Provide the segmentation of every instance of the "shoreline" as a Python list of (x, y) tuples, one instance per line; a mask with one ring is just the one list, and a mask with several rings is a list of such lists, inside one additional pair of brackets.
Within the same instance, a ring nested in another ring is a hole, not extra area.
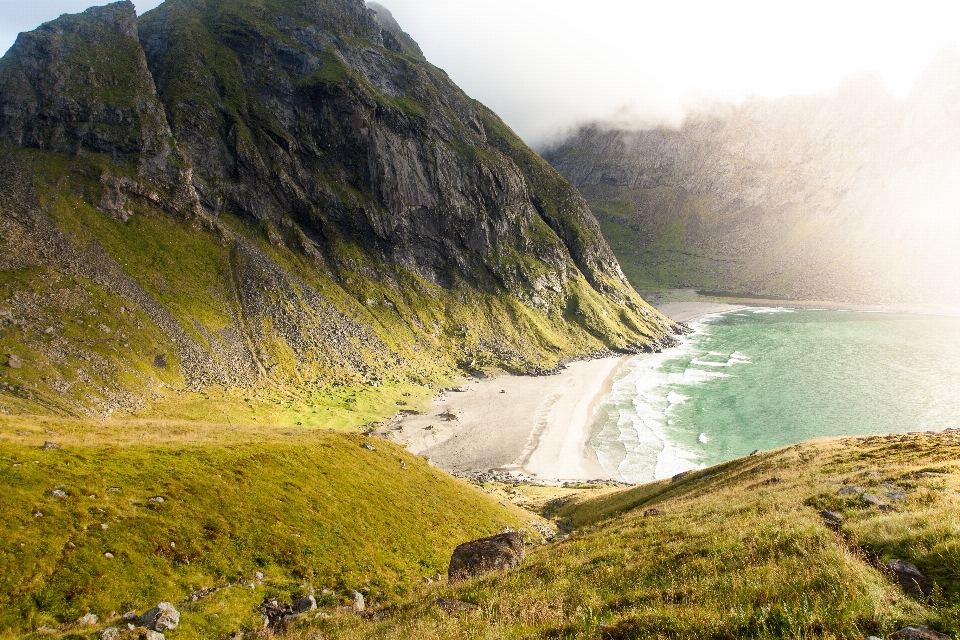
[(610, 392), (615, 375), (626, 361), (635, 356), (616, 356), (570, 363), (558, 374), (537, 377), (504, 375), (494, 378), (469, 380), (460, 387), (441, 391), (433, 400), (434, 409), (427, 413), (401, 416), (385, 435), (449, 472), (460, 475), (493, 472), (543, 483), (596, 480), (612, 481), (588, 444), (594, 412), (600, 401)]

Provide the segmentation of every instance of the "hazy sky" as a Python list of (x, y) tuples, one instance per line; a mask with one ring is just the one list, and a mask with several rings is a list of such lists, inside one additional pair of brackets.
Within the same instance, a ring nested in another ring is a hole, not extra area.
[[(530, 143), (538, 144), (558, 131), (587, 119), (627, 113), (653, 120), (679, 117), (686, 107), (706, 98), (738, 99), (751, 93), (770, 97), (830, 90), (847, 74), (872, 71), (880, 75), (895, 94), (904, 95), (939, 48), (960, 45), (960, 2), (949, 0), (930, 1), (756, 0), (675, 0), (671, 2), (615, 2), (603, 0), (382, 0), (409, 34), (418, 41), (430, 61), (443, 68), (467, 92), (495, 110)], [(78, 12), (91, 4), (88, 0), (0, 0), (0, 51), (11, 45), (18, 31), (30, 29), (65, 12)], [(134, 2), (141, 13), (159, 4), (159, 0)]]

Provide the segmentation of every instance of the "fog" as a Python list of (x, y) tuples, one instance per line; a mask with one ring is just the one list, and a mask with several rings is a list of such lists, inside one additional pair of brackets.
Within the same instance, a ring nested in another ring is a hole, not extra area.
[[(948, 1), (844, 2), (813, 0), (772, 2), (768, 0), (652, 2), (537, 0), (383, 0), (405, 30), (417, 40), (429, 60), (446, 71), (468, 93), (491, 107), (528, 142), (539, 147), (558, 133), (585, 120), (615, 116), (649, 123), (678, 122), (689, 107), (717, 99), (738, 101), (750, 95), (770, 97), (832, 90), (844, 76), (864, 71), (879, 75), (895, 95), (905, 95), (939, 48), (960, 45), (960, 4)], [(18, 31), (32, 29), (64, 12), (82, 11), (90, 3), (85, 0), (47, 0), (25, 4), (22, 0), (0, 0), (0, 51), (11, 45)], [(141, 0), (135, 3), (141, 13), (159, 4), (158, 0)]]

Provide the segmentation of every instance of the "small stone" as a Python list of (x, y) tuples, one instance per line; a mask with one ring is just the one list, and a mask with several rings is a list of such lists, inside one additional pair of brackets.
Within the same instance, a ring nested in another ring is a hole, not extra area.
[(368, 442), (364, 442), (361, 446), (361, 448), (371, 451), (375, 451), (376, 450), (374, 446), (370, 443)]
[(164, 634), (158, 632), (153, 630), (147, 630), (144, 636), (142, 636), (142, 640), (165, 640)]
[(837, 494), (845, 496), (854, 496), (862, 494), (866, 491), (864, 488), (857, 486), (845, 486), (838, 490)]
[(108, 525), (104, 523), (101, 523), (100, 526), (101, 529), (104, 530), (108, 529)]
[(353, 610), (357, 613), (362, 613), (365, 609), (365, 602), (364, 597), (361, 593), (357, 591), (353, 591), (353, 599), (354, 597)]
[(844, 517), (840, 514), (836, 512), (828, 510), (822, 510), (820, 514), (825, 524), (832, 528), (838, 528), (844, 521)]
[(918, 474), (918, 478), (936, 478), (945, 477), (949, 474), (940, 472), (922, 472)]
[(153, 366), (160, 369), (167, 369), (168, 365), (167, 359), (165, 354), (157, 354), (154, 359)]
[(135, 610), (131, 610), (126, 612), (121, 616), (121, 620), (125, 622), (133, 622), (137, 620), (139, 616)]
[(120, 630), (115, 627), (109, 627), (104, 629), (99, 632), (98, 637), (101, 640), (119, 640), (120, 636)]
[(170, 602), (160, 602), (158, 605), (144, 613), (139, 620), (139, 624), (155, 631), (167, 631), (175, 629), (179, 625), (180, 614)]
[(893, 640), (952, 640), (952, 636), (940, 632), (925, 626), (908, 626), (892, 635)]
[(892, 559), (885, 564), (886, 568), (894, 574), (898, 582), (904, 590), (915, 597), (919, 597), (930, 593), (932, 587), (926, 576), (914, 565), (905, 561), (897, 559)]
[(161, 496), (156, 496), (148, 499), (148, 501), (156, 503), (164, 503), (165, 499)]
[(23, 364), (21, 359), (17, 355), (13, 354), (8, 354), (8, 366), (14, 369), (18, 369), (22, 368)]
[(43, 517), (44, 514), (38, 510), (34, 510), (32, 513), (32, 515), (36, 518), (38, 518)]
[(872, 506), (881, 507), (888, 506), (883, 500), (876, 496), (868, 493), (861, 494), (861, 500)]
[(108, 559), (112, 559), (115, 557), (113, 553), (109, 552), (105, 552), (104, 555), (104, 557)]
[(761, 484), (767, 486), (780, 483), (783, 480), (779, 477), (771, 477), (761, 482)]
[(293, 607), (296, 613), (300, 614), (317, 609), (317, 604), (313, 595), (307, 595), (294, 602)]
[(262, 582), (265, 578), (264, 573), (263, 573), (259, 571), (255, 573), (255, 580), (259, 582)]
[(69, 497), (67, 493), (61, 489), (55, 489), (51, 492), (51, 496), (59, 498), (64, 498)]
[(91, 626), (96, 625), (99, 621), (98, 616), (92, 613), (88, 613), (83, 616), (77, 620), (77, 625), (87, 626)]
[(61, 445), (50, 441), (45, 441), (41, 449), (45, 451), (50, 450), (56, 450), (61, 449)]
[(643, 516), (648, 517), (660, 516), (665, 515), (665, 512), (656, 508), (649, 508), (644, 511)]

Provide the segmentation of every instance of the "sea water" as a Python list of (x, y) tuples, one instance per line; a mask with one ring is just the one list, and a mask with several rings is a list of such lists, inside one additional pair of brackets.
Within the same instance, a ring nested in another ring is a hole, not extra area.
[(707, 466), (760, 450), (768, 450), (815, 437), (936, 430), (960, 426), (960, 317), (765, 308), (753, 308), (704, 317), (692, 323), (693, 333), (683, 338), (681, 345), (659, 354), (637, 356), (626, 362), (616, 374), (611, 392), (598, 404), (589, 441), (603, 467), (616, 479), (636, 483), (667, 477), (689, 469)]

